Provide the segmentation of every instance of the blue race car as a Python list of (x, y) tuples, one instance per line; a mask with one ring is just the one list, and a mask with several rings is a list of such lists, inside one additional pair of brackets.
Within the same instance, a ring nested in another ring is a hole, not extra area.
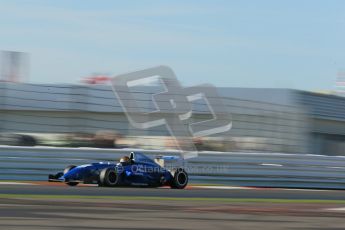
[(49, 175), (48, 182), (63, 182), (71, 186), (75, 186), (80, 183), (89, 184), (97, 184), (101, 186), (111, 187), (122, 186), (151, 187), (169, 186), (176, 189), (182, 189), (186, 187), (188, 182), (188, 174), (182, 167), (176, 167), (170, 170), (166, 169), (164, 166), (164, 160), (170, 159), (178, 159), (178, 157), (170, 156), (172, 157), (158, 157), (154, 160), (141, 153), (136, 153), (132, 152), (129, 156), (125, 156), (121, 158), (119, 163), (95, 163), (77, 166), (71, 165), (65, 168), (65, 170), (54, 175)]

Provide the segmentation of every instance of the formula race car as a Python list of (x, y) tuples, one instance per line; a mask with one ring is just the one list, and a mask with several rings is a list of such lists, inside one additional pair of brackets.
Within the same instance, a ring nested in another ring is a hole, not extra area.
[(185, 188), (188, 182), (188, 173), (181, 167), (173, 167), (169, 170), (165, 167), (164, 162), (169, 161), (177, 161), (181, 158), (173, 156), (161, 156), (157, 157), (153, 160), (141, 153), (136, 153), (132, 152), (129, 156), (125, 156), (121, 158), (119, 163), (95, 163), (78, 166), (71, 165), (65, 168), (63, 172), (60, 172), (54, 175), (49, 175), (48, 182), (63, 182), (71, 186), (75, 186), (80, 183), (89, 184), (97, 184), (101, 186), (111, 187), (122, 186), (151, 187), (169, 186), (176, 189), (181, 189)]

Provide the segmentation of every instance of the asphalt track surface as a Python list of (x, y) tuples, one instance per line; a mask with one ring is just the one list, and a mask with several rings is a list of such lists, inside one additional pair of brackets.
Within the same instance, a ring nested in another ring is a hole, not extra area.
[(193, 198), (223, 198), (246, 199), (275, 199), (326, 200), (345, 200), (345, 190), (324, 190), (290, 189), (257, 188), (240, 188), (224, 187), (224, 189), (220, 189), (189, 187), (183, 190), (179, 190), (167, 188), (112, 188), (92, 186), (81, 186), (71, 187), (63, 184), (55, 183), (50, 184), (46, 183), (38, 183), (33, 185), (27, 184), (23, 185), (9, 184), (0, 184), (0, 194), (15, 194), (48, 195), (63, 195), (96, 196), (131, 196), (136, 197), (140, 196), (149, 197), (154, 197)]
[(216, 188), (210, 189), (191, 187), (185, 190), (174, 190), (166, 188), (157, 189), (147, 188), (109, 188), (81, 186), (74, 187), (58, 184), (39, 183), (34, 185), (28, 184), (12, 184), (0, 183), (0, 229), (27, 229), (32, 230), (51, 229), (132, 229), (200, 229), (260, 229), (271, 230), (284, 229), (309, 230), (314, 229), (321, 230), (339, 230), (345, 228), (345, 191), (268, 189), (248, 188), (228, 188), (224, 189)]

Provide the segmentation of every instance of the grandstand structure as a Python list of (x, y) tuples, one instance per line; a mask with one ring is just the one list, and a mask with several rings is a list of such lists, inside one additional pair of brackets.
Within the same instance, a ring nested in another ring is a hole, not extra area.
[[(228, 111), (231, 113), (232, 127), (229, 131), (208, 138), (224, 142), (228, 151), (253, 151), (303, 153), (310, 153), (332, 155), (345, 155), (345, 98), (332, 95), (327, 95), (303, 91), (287, 89), (221, 88), (217, 88), (219, 94)], [(34, 133), (45, 134), (95, 133), (101, 130), (111, 130), (125, 136), (159, 138), (169, 136), (167, 129), (163, 126), (144, 130), (133, 127), (128, 121), (123, 110), (110, 86), (106, 85), (36, 84), (27, 84), (0, 82), (0, 133)], [(157, 91), (149, 87), (144, 87), (136, 92), (143, 110), (149, 111), (153, 109), (152, 96)], [(202, 105), (196, 104), (193, 108), (193, 122), (203, 121), (207, 113)]]

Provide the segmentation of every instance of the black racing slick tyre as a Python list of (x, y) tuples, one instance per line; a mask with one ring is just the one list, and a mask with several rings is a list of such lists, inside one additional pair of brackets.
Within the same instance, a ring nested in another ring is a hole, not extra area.
[(172, 170), (173, 179), (170, 185), (172, 189), (183, 189), (187, 186), (188, 182), (188, 176), (187, 172), (183, 169), (181, 168), (179, 168), (173, 171)]
[(79, 184), (78, 182), (66, 182), (67, 185), (71, 186), (75, 186)]
[(99, 179), (99, 185), (101, 186), (114, 187), (119, 185), (119, 175), (114, 169), (110, 168), (105, 168), (100, 172)]

